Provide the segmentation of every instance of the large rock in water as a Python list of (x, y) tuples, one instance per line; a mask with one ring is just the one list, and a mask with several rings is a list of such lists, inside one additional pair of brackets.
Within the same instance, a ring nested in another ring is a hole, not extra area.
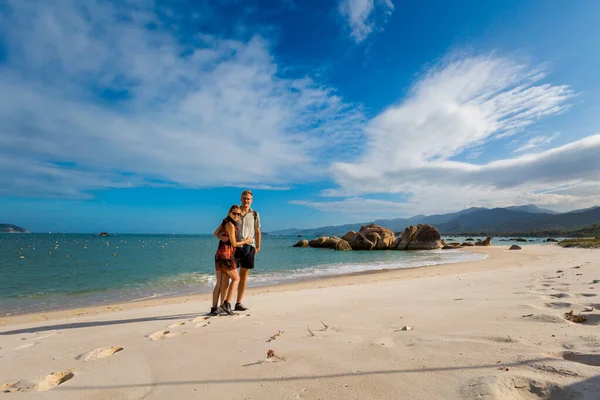
[(323, 244), (330, 238), (328, 237), (320, 237), (309, 241), (308, 244), (311, 247), (319, 248), (324, 247)]
[(338, 237), (334, 236), (330, 237), (320, 237), (312, 240), (308, 242), (309, 247), (320, 248), (324, 248), (335, 249), (337, 244), (340, 240)]
[(345, 241), (349, 242), (353, 239), (356, 234), (356, 232), (352, 230), (343, 235), (341, 239), (345, 240)]
[(303, 239), (305, 240), (299, 240), (295, 245), (294, 243), (293, 247), (308, 247), (309, 245), (309, 244), (308, 240), (307, 240)]
[(357, 232), (349, 243), (353, 250), (371, 250), (375, 247), (375, 243), (374, 243), (365, 237), (362, 233), (358, 232), (358, 234)]
[(349, 242), (343, 239), (340, 239), (337, 243), (335, 247), (336, 250), (345, 251), (352, 250), (352, 248), (349, 243)]
[(390, 248), (395, 239), (394, 232), (387, 228), (374, 224), (370, 224), (361, 227), (359, 231), (366, 238), (374, 243), (374, 248), (378, 250), (382, 250)]
[(424, 250), (439, 249), (443, 247), (439, 230), (434, 226), (425, 224), (421, 224), (417, 226), (412, 225), (406, 228), (396, 248), (398, 250)]
[(327, 248), (334, 249), (337, 247), (336, 246), (340, 240), (338, 237), (334, 236), (332, 236), (325, 240), (321, 246), (322, 247)]

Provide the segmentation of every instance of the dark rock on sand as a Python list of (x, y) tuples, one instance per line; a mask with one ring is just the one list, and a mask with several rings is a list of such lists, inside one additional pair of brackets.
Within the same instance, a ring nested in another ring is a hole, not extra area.
[(396, 249), (399, 250), (425, 250), (438, 249), (442, 248), (441, 237), (439, 230), (434, 226), (425, 224), (421, 224), (417, 226), (412, 225), (406, 228)]
[(521, 250), (522, 248), (520, 246), (516, 245), (512, 245), (509, 249), (510, 250)]
[(491, 244), (492, 236), (487, 236), (485, 240), (478, 240), (475, 244), (475, 246), (491, 246)]

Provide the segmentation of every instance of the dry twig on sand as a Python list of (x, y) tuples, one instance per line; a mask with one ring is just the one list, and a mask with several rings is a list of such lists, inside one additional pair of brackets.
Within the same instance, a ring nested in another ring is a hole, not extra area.
[(267, 353), (267, 359), (276, 359), (280, 360), (285, 361), (285, 357), (281, 357), (275, 354), (274, 350), (270, 349), (269, 349)]
[(325, 331), (330, 327), (327, 325), (322, 321), (321, 322), (320, 320), (321, 324), (325, 327), (321, 330)]
[(572, 310), (564, 315), (567, 320), (577, 323), (582, 323), (588, 320), (587, 319), (585, 316), (581, 315), (576, 315), (572, 312), (574, 311)]
[(307, 328), (308, 336), (312, 337), (315, 336), (314, 334), (308, 325), (307, 324)]
[(284, 333), (283, 331), (279, 330), (276, 334), (273, 335), (266, 341), (269, 342), (276, 340), (277, 338), (278, 337)]

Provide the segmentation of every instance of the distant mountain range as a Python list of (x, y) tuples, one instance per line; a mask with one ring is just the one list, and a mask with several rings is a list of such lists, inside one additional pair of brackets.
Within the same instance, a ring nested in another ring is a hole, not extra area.
[(351, 230), (358, 231), (362, 225), (373, 223), (386, 227), (395, 232), (403, 231), (408, 225), (427, 224), (436, 226), (442, 234), (458, 234), (462, 233), (477, 234), (492, 234), (526, 232), (531, 232), (545, 230), (567, 231), (581, 228), (600, 223), (600, 206), (579, 210), (575, 210), (565, 213), (558, 213), (554, 211), (540, 208), (534, 205), (525, 205), (502, 208), (496, 208), (492, 209), (477, 207), (470, 208), (453, 213), (430, 215), (419, 215), (408, 218), (386, 219), (335, 226), (327, 226), (311, 229), (288, 229), (268, 232), (273, 235), (341, 235)]
[(0, 223), (0, 233), (28, 233), (30, 232), (26, 229), (15, 225), (10, 224)]

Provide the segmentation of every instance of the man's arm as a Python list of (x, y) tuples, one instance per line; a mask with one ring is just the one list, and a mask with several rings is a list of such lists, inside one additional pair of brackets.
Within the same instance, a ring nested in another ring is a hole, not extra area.
[(228, 234), (227, 236), (226, 232), (223, 232), (221, 223), (219, 225), (214, 232), (214, 236), (216, 237), (220, 240), (224, 242), (227, 242), (229, 239)]

